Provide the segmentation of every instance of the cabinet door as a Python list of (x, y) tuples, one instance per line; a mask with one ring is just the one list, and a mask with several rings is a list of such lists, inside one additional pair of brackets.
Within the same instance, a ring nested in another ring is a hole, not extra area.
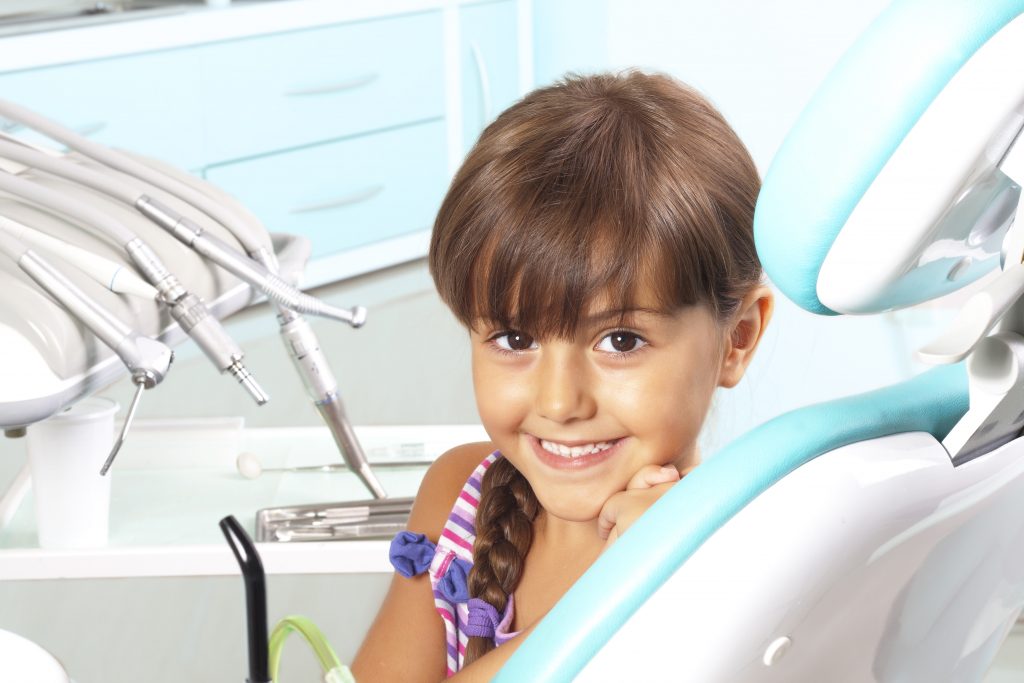
[(260, 218), (269, 230), (301, 234), (311, 239), (314, 259), (386, 239), (430, 228), (447, 183), (445, 167), (445, 132), (443, 119), (431, 122), (211, 168), (206, 173), (208, 179), (234, 195)]
[[(185, 49), (137, 55), (0, 74), (0, 97), (29, 108), (99, 142), (154, 157), (182, 168), (196, 170), (204, 165), (201, 102), (198, 84), (198, 62), (193, 51)], [(25, 131), (0, 119), (0, 127), (20, 135)]]
[(483, 128), (514, 101), (518, 98), (518, 57), (517, 12), (515, 0), (504, 0), (465, 7), (460, 10), (461, 75), (463, 128), (463, 148), (467, 151), (472, 147)]
[(204, 95), (208, 112), (208, 145), (213, 162), (228, 162), (444, 116), (443, 50), (440, 12), (432, 11), (243, 39), (198, 48), (204, 59)]

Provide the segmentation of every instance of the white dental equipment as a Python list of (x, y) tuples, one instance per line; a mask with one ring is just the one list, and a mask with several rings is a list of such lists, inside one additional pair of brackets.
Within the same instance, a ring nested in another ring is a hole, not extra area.
[(816, 93), (775, 157), (764, 181), (754, 222), (758, 253), (775, 286), (804, 309), (821, 314), (873, 314), (941, 297), (1000, 267), (1003, 271), (921, 355), (942, 364), (904, 383), (789, 412), (749, 432), (710, 457), (652, 506), (581, 578), (537, 626), (494, 679), (497, 683), (624, 680), (697, 681), (702, 683), (980, 681), (1024, 605), (1024, 376), (1023, 221), (1017, 139), (1024, 123), (1024, 0), (895, 0), (848, 51)]
[(122, 445), (135, 413), (143, 390), (153, 388), (163, 380), (173, 359), (173, 352), (163, 343), (140, 334), (127, 326), (93, 300), (43, 258), (11, 236), (0, 233), (0, 249), (9, 257), (41, 287), (65, 307), (95, 335), (117, 354), (130, 372), (131, 380), (137, 387), (120, 433), (100, 471), (100, 475), (105, 475)]
[(153, 193), (138, 193), (114, 183), (102, 183), (89, 175), (50, 165), (50, 161), (27, 147), (9, 151), (34, 164), (75, 174), (77, 179), (132, 206), (185, 243), (264, 291), (275, 304), (283, 340), (319, 413), (330, 429), (345, 461), (376, 499), (388, 496), (372, 470), (347, 418), (336, 381), (312, 329), (297, 309), (342, 320), (358, 328), (365, 320), (365, 309), (357, 307), (347, 311), (332, 308), (295, 290), (275, 275), (279, 264), (262, 237), (266, 233), (259, 221), (237, 202), (208, 184), (200, 184), (174, 169), (152, 161), (145, 163), (124, 153), (109, 149), (16, 104), (0, 100), (0, 116), (38, 131), (96, 161), (165, 192), (167, 196), (179, 198), (228, 230), (242, 244), (250, 259), (234, 253), (212, 234), (188, 218), (175, 211)]

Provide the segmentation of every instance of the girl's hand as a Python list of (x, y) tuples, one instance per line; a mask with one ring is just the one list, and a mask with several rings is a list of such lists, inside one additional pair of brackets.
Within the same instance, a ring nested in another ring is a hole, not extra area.
[(637, 472), (628, 483), (626, 490), (613, 495), (604, 504), (598, 519), (598, 532), (600, 537), (607, 540), (606, 547), (612, 543), (642, 514), (652, 505), (674, 484), (680, 480), (680, 473), (676, 468), (670, 465), (662, 467), (655, 465), (647, 465)]

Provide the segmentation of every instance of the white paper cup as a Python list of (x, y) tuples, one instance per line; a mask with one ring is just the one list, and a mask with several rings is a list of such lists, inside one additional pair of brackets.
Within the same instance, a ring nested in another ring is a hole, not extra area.
[(114, 432), (114, 417), (119, 407), (114, 400), (90, 396), (46, 420), (28, 427), (27, 444), (40, 548), (65, 549), (99, 547), (105, 546), (108, 538), (111, 476), (101, 476), (99, 472), (113, 444)]

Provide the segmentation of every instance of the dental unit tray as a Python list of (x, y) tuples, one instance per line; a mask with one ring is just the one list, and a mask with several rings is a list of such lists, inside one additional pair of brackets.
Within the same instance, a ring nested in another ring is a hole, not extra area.
[(290, 507), (269, 508), (258, 511), (256, 517), (256, 541), (261, 542), (315, 542), (345, 540), (390, 538), (406, 528), (413, 498), (390, 498), (376, 501), (354, 501)]

